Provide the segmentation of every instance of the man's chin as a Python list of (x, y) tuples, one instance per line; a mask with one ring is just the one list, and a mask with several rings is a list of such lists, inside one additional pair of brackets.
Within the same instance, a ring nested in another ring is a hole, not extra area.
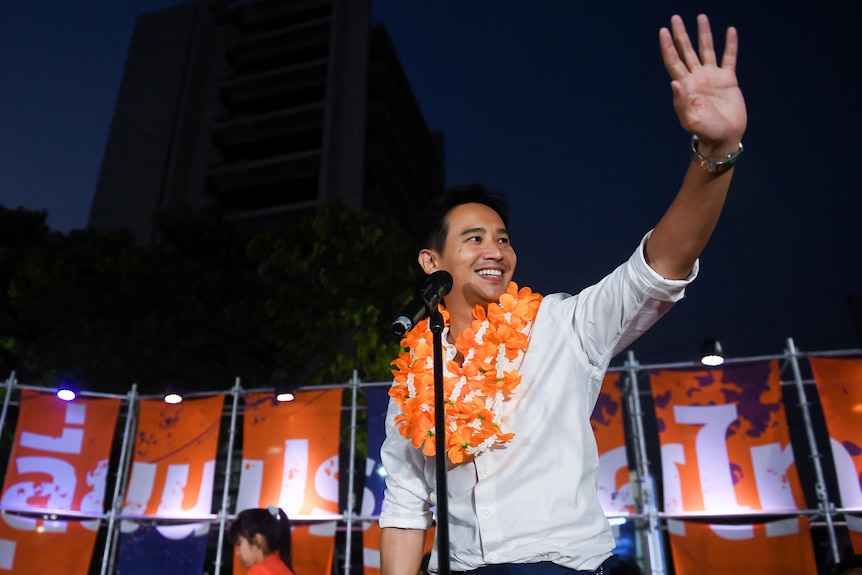
[(508, 282), (503, 283), (501, 282), (499, 286), (490, 286), (481, 291), (481, 297), (485, 305), (499, 302), (500, 297), (507, 291), (508, 286)]

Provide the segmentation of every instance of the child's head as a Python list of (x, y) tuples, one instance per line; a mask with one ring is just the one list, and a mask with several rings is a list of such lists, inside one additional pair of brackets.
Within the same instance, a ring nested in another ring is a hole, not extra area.
[(261, 561), (274, 552), (279, 552), (282, 561), (292, 570), (291, 557), (291, 552), (290, 522), (286, 514), (280, 509), (270, 506), (266, 508), (259, 508), (247, 509), (239, 513), (230, 526), (228, 533), (228, 539), (237, 549), (237, 553), (241, 562), (248, 567)]

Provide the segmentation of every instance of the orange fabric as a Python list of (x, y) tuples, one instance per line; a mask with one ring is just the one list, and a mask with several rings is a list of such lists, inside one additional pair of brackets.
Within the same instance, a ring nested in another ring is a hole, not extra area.
[(213, 490), (213, 476), (217, 454), (219, 430), (224, 400), (223, 394), (207, 398), (187, 400), (177, 404), (168, 404), (161, 400), (141, 400), (138, 411), (138, 422), (132, 466), (123, 510), (124, 514), (178, 518), (210, 515)]
[(380, 553), (382, 530), (376, 521), (363, 522), (363, 557), (364, 575), (380, 575)]
[(809, 360), (813, 372), (830, 438), (831, 448), (837, 474), (842, 507), (862, 509), (862, 447), (862, 436), (859, 431), (862, 427), (862, 359), (813, 358)]
[[(0, 573), (25, 574), (50, 573), (58, 573), (60, 568), (65, 575), (88, 575), (98, 532), (83, 526), (81, 522), (71, 521), (58, 521), (50, 522), (39, 519), (19, 518), (7, 514), (0, 521)], [(23, 521), (30, 525), (26, 531), (18, 521)], [(62, 529), (62, 532), (50, 532), (46, 529)], [(40, 526), (47, 530), (42, 532), (36, 531)]]
[(706, 573), (713, 575), (738, 575), (742, 573), (756, 573), (760, 575), (809, 575), (817, 571), (809, 525), (806, 517), (795, 517), (788, 520), (754, 525), (714, 526), (703, 523), (672, 521), (669, 526), (671, 549), (675, 575), (699, 575)]
[(272, 393), (247, 393), (243, 430), (243, 465), (236, 510), (274, 505), (282, 508), (292, 521), (307, 516), (338, 515), (338, 455), (342, 389), (297, 392), (294, 402), (278, 403)]
[(600, 501), (605, 512), (620, 512), (635, 513), (631, 491), (631, 483), (626, 449), (621, 388), (621, 375), (617, 372), (606, 373), (599, 397), (591, 417), (591, 423), (595, 436), (600, 460), (599, 493)]
[[(102, 399), (80, 398), (68, 403), (58, 399), (52, 394), (22, 389), (17, 429), (2, 492), (2, 504), (7, 507), (29, 510), (46, 510), (58, 513), (79, 511), (96, 514), (103, 513), (109, 460), (120, 403), (120, 399)], [(0, 519), (0, 571), (7, 570), (14, 573), (53, 573), (62, 564), (64, 574), (87, 574), (96, 539), (99, 520), (77, 521), (55, 521), (16, 516), (6, 513)]]
[(851, 543), (855, 555), (862, 555), (862, 515), (845, 514), (845, 518), (847, 522)]
[(248, 575), (293, 575), (293, 572), (281, 561), (279, 554), (276, 552), (271, 554), (262, 561), (252, 566), (248, 571)]
[(772, 362), (697, 371), (658, 371), (650, 374), (661, 443), (665, 510), (669, 512), (704, 511), (717, 514), (742, 513), (748, 510), (781, 510), (806, 508), (790, 444), (789, 433), (781, 397), (778, 362)]

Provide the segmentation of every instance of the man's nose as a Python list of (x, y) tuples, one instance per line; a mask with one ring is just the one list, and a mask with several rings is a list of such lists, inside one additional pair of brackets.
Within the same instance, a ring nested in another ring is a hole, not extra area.
[(491, 259), (498, 260), (503, 257), (503, 253), (501, 247), (496, 243), (491, 243), (484, 251), (484, 257)]

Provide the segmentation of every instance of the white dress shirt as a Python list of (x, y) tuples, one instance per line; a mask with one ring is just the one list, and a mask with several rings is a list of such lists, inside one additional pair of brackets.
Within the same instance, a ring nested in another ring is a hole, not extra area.
[[(697, 264), (687, 280), (665, 280), (648, 266), (642, 252), (647, 235), (630, 259), (596, 284), (574, 296), (553, 293), (542, 300), (530, 337), (529, 346), (519, 370), (522, 380), (503, 407), (503, 431), (515, 433), (512, 441), (479, 454), (472, 462), (449, 467), (447, 474), (451, 570), (468, 571), (488, 564), (551, 561), (576, 570), (596, 569), (610, 554), (616, 543), (597, 496), (599, 458), (590, 419), (607, 367), (614, 356), (628, 346), (684, 295), (684, 289), (697, 274)], [(435, 462), (398, 433), (393, 420), (401, 410), (391, 399), (386, 420), (386, 438), (381, 451), (387, 486), (379, 526), (426, 530), (432, 523), (431, 507), (435, 504)], [(445, 363), (457, 353), (443, 333)], [(431, 570), (436, 570), (436, 553), (432, 553)]]

